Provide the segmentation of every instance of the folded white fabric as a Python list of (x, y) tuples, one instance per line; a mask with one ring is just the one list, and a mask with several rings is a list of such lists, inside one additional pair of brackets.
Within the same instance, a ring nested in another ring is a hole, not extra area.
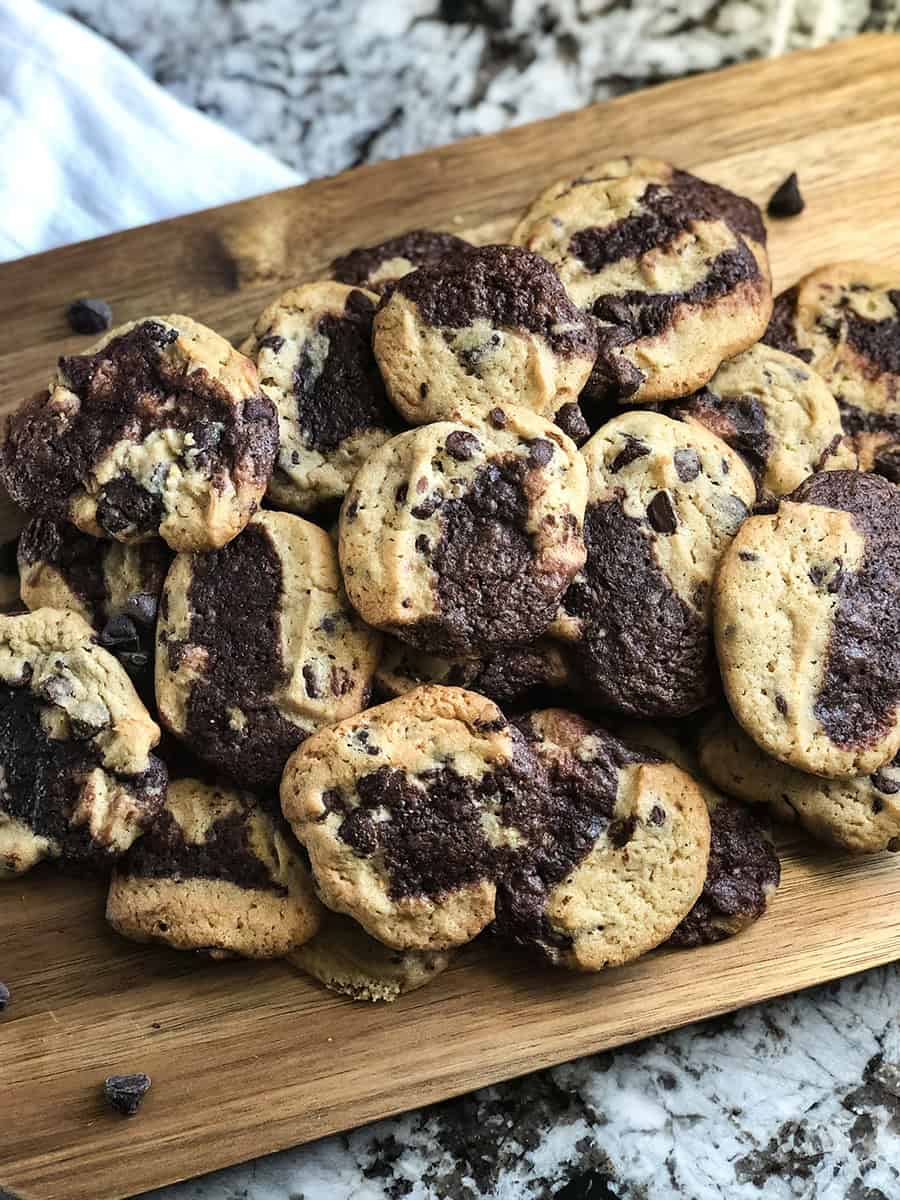
[(46, 9), (34, 0), (0, 0), (0, 261), (291, 185), (300, 181), (290, 168), (168, 95), (113, 46), (65, 16)]

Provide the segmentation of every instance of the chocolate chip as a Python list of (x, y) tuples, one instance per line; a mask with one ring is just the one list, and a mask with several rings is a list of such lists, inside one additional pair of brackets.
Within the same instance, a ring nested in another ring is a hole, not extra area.
[(496, 429), (501, 429), (505, 427), (507, 423), (507, 418), (503, 408), (495, 407), (488, 413), (488, 418), (492, 426)]
[(665, 821), (666, 815), (665, 811), (658, 805), (654, 805), (651, 810), (648, 816), (649, 823), (658, 826), (662, 825)]
[(420, 393), (420, 399), (425, 400), (429, 393), (429, 387), (428, 383), (423, 381), (420, 385), (419, 391)]
[(446, 437), (445, 448), (447, 453), (456, 460), (461, 462), (468, 461), (481, 449), (481, 445), (476, 436), (466, 431), (455, 430)]
[(312, 699), (320, 698), (321, 692), (316, 679), (314, 670), (312, 666), (308, 664), (304, 664), (302, 671), (306, 691), (308, 696)]
[(87, 335), (99, 333), (109, 329), (112, 324), (112, 311), (109, 305), (101, 299), (80, 298), (69, 304), (66, 314), (68, 323), (73, 332), (82, 335)]
[(354, 498), (348, 505), (344, 513), (344, 516), (347, 521), (353, 521), (357, 517), (359, 505), (358, 498)]
[(632, 323), (633, 317), (629, 305), (623, 301), (610, 296), (602, 296), (594, 303), (593, 312), (596, 317), (613, 325), (626, 326)]
[(411, 509), (411, 515), (417, 519), (426, 519), (431, 517), (443, 503), (443, 497), (437, 492), (436, 492)]
[(137, 629), (133, 621), (130, 617), (123, 614), (112, 618), (106, 622), (99, 634), (100, 645), (110, 649), (138, 649), (140, 644)]
[(408, 485), (405, 482), (397, 487), (395, 494), (395, 502), (398, 506), (404, 504), (407, 498), (408, 492)]
[(636, 459), (650, 454), (650, 448), (639, 439), (631, 435), (625, 434), (626, 442), (624, 447), (615, 457), (610, 465), (610, 471), (617, 473)]
[(614, 821), (609, 825), (608, 837), (611, 844), (618, 849), (622, 848), (632, 839), (637, 823), (636, 818), (632, 815), (627, 818)]
[(579, 405), (573, 401), (562, 406), (555, 414), (554, 423), (578, 446), (582, 445), (590, 436), (591, 431)]
[(0, 983), (0, 1012), (4, 1011), (7, 1007), (11, 999), (11, 994), (8, 986), (1, 982)]
[(758, 561), (758, 555), (752, 552), (746, 551), (739, 551), (738, 554), (739, 559), (748, 562)]
[(805, 203), (799, 190), (797, 172), (792, 172), (775, 191), (768, 202), (767, 212), (770, 217), (781, 218), (786, 218), (798, 215), (805, 209)]
[(780, 694), (776, 694), (775, 699), (775, 705), (778, 711), (783, 715), (787, 715), (788, 709), (788, 705), (784, 697)]
[(138, 624), (148, 626), (154, 625), (156, 621), (158, 605), (157, 597), (152, 593), (143, 592), (130, 595), (125, 603), (125, 614)]
[(688, 482), (697, 478), (700, 472), (700, 459), (696, 451), (690, 448), (676, 450), (673, 458), (674, 466), (679, 479), (683, 482)]
[(549, 463), (553, 456), (553, 445), (548, 441), (540, 438), (534, 440), (530, 443), (529, 454), (529, 464), (533, 466), (545, 466)]
[(116, 1075), (108, 1077), (103, 1083), (103, 1094), (109, 1105), (124, 1116), (132, 1116), (136, 1114), (151, 1084), (150, 1076), (141, 1073), (126, 1075)]
[(657, 532), (668, 535), (674, 533), (678, 524), (677, 518), (669, 496), (666, 491), (659, 491), (653, 498), (647, 507), (647, 514), (650, 524)]
[(150, 659), (148, 653), (143, 651), (132, 651), (117, 651), (116, 657), (130, 677), (134, 678), (142, 673), (148, 667)]
[(415, 540), (415, 548), (419, 553), (426, 554), (430, 551), (431, 546), (430, 539), (424, 534), (419, 534)]
[(884, 809), (884, 802), (878, 798), (872, 800), (871, 809), (873, 814), (877, 815)]
[(278, 335), (268, 335), (261, 340), (258, 347), (260, 350), (265, 349), (270, 349), (276, 356), (281, 350), (285, 343), (285, 338)]

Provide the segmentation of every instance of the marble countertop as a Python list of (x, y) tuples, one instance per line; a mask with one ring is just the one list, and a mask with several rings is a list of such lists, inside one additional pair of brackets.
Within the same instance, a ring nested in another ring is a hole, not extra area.
[[(152, 1200), (546, 1200), (649, 1200), (673, 1195), (696, 1200), (890, 1200), (900, 1194), (900, 978), (894, 965), (564, 1066), (152, 1194)], [(900, 28), (900, 0), (685, 0), (681, 3), (610, 0), (190, 0), (47, 0), (112, 39), (168, 90), (290, 163), (305, 179), (558, 112), (652, 82), (873, 29)]]

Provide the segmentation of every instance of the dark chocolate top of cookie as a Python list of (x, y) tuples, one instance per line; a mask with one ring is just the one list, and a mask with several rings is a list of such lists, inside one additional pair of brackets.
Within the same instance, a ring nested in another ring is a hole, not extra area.
[(396, 292), (415, 303), (423, 321), (435, 327), (463, 329), (482, 319), (496, 327), (529, 332), (540, 336), (557, 355), (591, 357), (596, 351), (596, 338), (592, 325), (569, 298), (556, 272), (546, 260), (518, 246), (491, 245), (474, 249), (410, 273), (400, 279), (386, 292), (382, 305)]
[[(882, 373), (900, 375), (900, 288), (887, 293), (896, 310), (893, 316), (875, 320), (861, 316), (849, 305), (844, 308), (843, 318), (846, 330), (847, 343), (868, 361), (873, 377)], [(854, 290), (870, 290), (863, 285), (854, 285)]]
[(675, 946), (690, 947), (716, 942), (729, 936), (728, 921), (742, 918), (748, 921), (759, 918), (764, 913), (768, 899), (780, 882), (780, 861), (775, 847), (767, 836), (756, 814), (733, 799), (723, 799), (710, 815), (711, 839), (706, 881), (700, 897), (669, 939)]
[(392, 280), (385, 279), (373, 284), (372, 277), (384, 263), (394, 259), (404, 259), (412, 263), (414, 269), (440, 260), (451, 254), (464, 253), (471, 249), (471, 244), (450, 233), (421, 229), (411, 231), (370, 247), (359, 247), (334, 260), (331, 268), (333, 277), (338, 281), (353, 286), (365, 286), (371, 290), (382, 291)]
[(772, 446), (772, 437), (768, 429), (765, 410), (758, 398), (750, 395), (727, 397), (718, 394), (708, 385), (684, 400), (678, 401), (671, 414), (678, 420), (690, 416), (707, 428), (739, 454), (746, 464), (758, 488), (765, 473)]
[(465, 660), (453, 666), (446, 679), (446, 685), (463, 687), (480, 693), (503, 705), (519, 700), (535, 689), (548, 686), (552, 682), (553, 676), (545, 650), (540, 646), (525, 645), (503, 649), (479, 659)]
[(854, 527), (866, 539), (862, 562), (857, 570), (845, 570), (841, 562), (823, 564), (820, 585), (838, 596), (828, 643), (827, 659), (820, 689), (814, 704), (815, 715), (833, 742), (842, 748), (865, 747), (885, 736), (897, 720), (897, 706), (900, 701), (900, 488), (880, 476), (850, 471), (827, 471), (813, 475), (785, 499), (793, 502), (818, 505), (850, 513)]
[[(184, 738), (193, 751), (216, 768), (224, 770), (246, 786), (261, 787), (276, 786), (288, 757), (306, 733), (284, 717), (273, 701), (275, 694), (288, 678), (281, 650), (281, 606), (283, 598), (283, 577), (280, 557), (267, 531), (259, 525), (251, 524), (235, 539), (220, 550), (194, 556), (188, 599), (191, 615), (187, 641), (206, 648), (208, 660), (199, 678), (193, 681), (187, 702)], [(176, 669), (185, 644), (170, 640), (167, 647), (171, 668)], [(243, 727), (235, 728), (228, 711), (237, 708), (244, 714)]]
[(637, 716), (675, 716), (689, 714), (712, 701), (719, 687), (710, 631), (701, 610), (689, 604), (676, 593), (653, 553), (653, 544), (639, 520), (626, 514), (619, 498), (587, 505), (584, 533), (588, 554), (586, 565), (567, 590), (562, 602), (563, 610), (580, 621), (583, 632), (570, 654), (571, 666), (589, 682), (599, 706)]
[[(119, 441), (141, 442), (155, 429), (175, 429), (192, 435), (191, 462), (215, 483), (227, 472), (262, 479), (269, 477), (277, 446), (277, 425), (274, 405), (261, 393), (234, 405), (223, 385), (202, 368), (190, 371), (161, 352), (179, 336), (176, 330), (155, 321), (145, 321), (113, 339), (97, 353), (60, 358), (61, 373), (80, 402), (75, 411), (64, 415), (49, 406), (50, 392), (39, 393), (12, 416), (2, 454), (3, 477), (12, 496), (28, 511), (64, 520), (70, 497), (86, 484), (99, 460)], [(112, 480), (101, 491), (96, 519), (105, 532), (115, 534), (131, 524), (143, 533), (157, 528), (162, 514), (160, 494), (151, 494), (127, 474)]]

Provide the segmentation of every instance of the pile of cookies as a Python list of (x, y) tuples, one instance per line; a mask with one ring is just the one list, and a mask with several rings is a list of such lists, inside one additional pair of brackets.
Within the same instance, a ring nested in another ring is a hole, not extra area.
[(44, 859), (111, 875), (107, 917), (123, 936), (217, 956), (289, 957), (329, 986), (359, 998), (391, 999), (443, 971), (457, 949), (485, 932), (561, 966), (592, 972), (628, 962), (662, 944), (693, 947), (735, 934), (763, 915), (781, 875), (765, 811), (855, 852), (900, 849), (900, 272), (857, 263), (822, 268), (773, 301), (763, 219), (754, 203), (660, 161), (625, 157), (553, 184), (537, 196), (505, 245), (476, 246), (448, 233), (418, 231), (337, 259), (328, 278), (290, 289), (263, 311), (240, 350), (187, 316), (150, 317), (110, 331), (82, 354), (61, 357), (47, 388), (10, 417), (0, 457), (2, 482), (30, 518), (4, 571), (6, 616), (0, 618), (0, 875), (16, 876)]

